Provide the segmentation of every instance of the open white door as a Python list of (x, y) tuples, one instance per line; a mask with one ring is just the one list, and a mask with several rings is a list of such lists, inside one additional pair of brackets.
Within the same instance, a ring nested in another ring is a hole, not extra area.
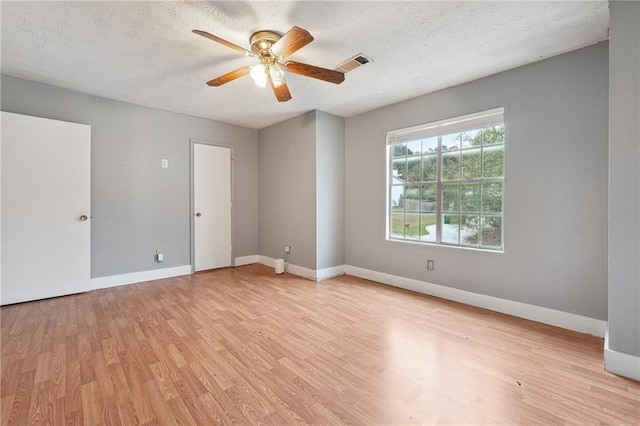
[(1, 118), (1, 155), (2, 208), (1, 305), (71, 294), (90, 290), (90, 155), (91, 131), (90, 126), (3, 112)]
[(195, 271), (199, 271), (223, 267), (231, 266), (232, 245), (231, 240), (231, 148), (195, 143), (194, 148), (194, 221)]

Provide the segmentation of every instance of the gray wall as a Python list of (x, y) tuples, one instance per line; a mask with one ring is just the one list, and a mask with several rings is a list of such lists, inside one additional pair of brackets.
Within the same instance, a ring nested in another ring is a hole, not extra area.
[[(92, 125), (92, 265), (92, 277), (108, 276), (190, 264), (189, 138), (195, 137), (229, 144), (235, 146), (235, 256), (254, 255), (258, 249), (257, 236), (257, 168), (258, 164), (257, 131), (214, 121), (147, 108), (9, 77), (1, 76), (2, 110), (17, 113)], [(162, 264), (154, 262), (155, 248), (164, 248), (165, 260)], [(161, 157), (169, 160), (169, 169), (160, 169)]]
[[(258, 131), (259, 133), (259, 254), (273, 258), (284, 258), (292, 264), (316, 270), (344, 264), (344, 119), (321, 111), (312, 111)], [(291, 255), (285, 256), (284, 245), (291, 245)]]
[[(346, 263), (350, 265), (600, 319), (607, 319), (607, 184), (608, 46), (603, 43), (360, 115), (346, 120), (346, 176)], [(474, 250), (385, 241), (385, 132), (391, 130), (484, 110), (500, 106), (505, 108), (506, 136), (505, 209), (505, 253), (497, 253)], [(435, 259), (435, 271), (426, 271), (427, 258)]]
[(609, 349), (640, 357), (640, 131), (640, 2), (610, 2), (610, 40), (609, 121), (610, 125), (609, 156), (609, 311)]
[(293, 264), (315, 270), (316, 266), (316, 146), (316, 126), (315, 111), (308, 113), (260, 130), (259, 139), (259, 254), (273, 258), (284, 258), (284, 245), (292, 245), (292, 253), (285, 259)]
[(344, 119), (321, 111), (316, 111), (316, 153), (317, 221), (316, 225), (317, 251), (317, 270), (336, 266), (344, 265), (344, 126)]

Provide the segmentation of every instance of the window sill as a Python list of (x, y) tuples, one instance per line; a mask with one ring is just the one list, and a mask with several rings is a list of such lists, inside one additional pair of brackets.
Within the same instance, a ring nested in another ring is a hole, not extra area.
[(395, 239), (387, 237), (385, 241), (389, 242), (403, 244), (407, 244), (415, 246), (444, 248), (447, 249), (464, 250), (468, 251), (488, 253), (501, 254), (505, 254), (504, 248), (497, 250), (482, 248), (478, 248), (461, 246), (423, 242), (418, 241), (406, 240)]

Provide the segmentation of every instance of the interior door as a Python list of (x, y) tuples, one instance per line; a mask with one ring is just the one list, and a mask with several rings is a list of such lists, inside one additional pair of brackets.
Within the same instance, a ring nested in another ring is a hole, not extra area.
[(231, 266), (231, 256), (232, 252), (231, 235), (231, 148), (218, 146), (194, 143), (194, 223), (195, 271), (199, 271), (223, 267)]
[(90, 287), (90, 155), (91, 130), (90, 126), (3, 112), (1, 118), (1, 239), (2, 243), (1, 262), (1, 305), (88, 291)]

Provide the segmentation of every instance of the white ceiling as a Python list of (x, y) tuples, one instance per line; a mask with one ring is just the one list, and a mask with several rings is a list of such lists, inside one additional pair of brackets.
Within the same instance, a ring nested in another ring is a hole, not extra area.
[[(473, 80), (602, 41), (607, 39), (609, 16), (607, 2), (432, 2), (308, 1), (232, 2), (51, 2), (1, 2), (1, 70), (3, 74), (141, 105), (218, 120), (252, 128), (262, 128), (314, 109), (348, 117), (419, 95)], [(192, 29), (204, 30), (248, 49), (250, 34), (259, 29), (270, 29), (284, 33), (295, 25), (307, 29), (316, 40), (290, 57), (294, 60), (330, 68), (359, 53), (367, 55), (374, 62), (347, 74), (344, 84), (336, 85), (288, 73), (286, 77), (293, 99), (286, 103), (278, 103), (269, 87), (259, 89), (248, 76), (218, 88), (205, 86), (208, 80), (255, 61), (221, 45), (192, 33)]]

